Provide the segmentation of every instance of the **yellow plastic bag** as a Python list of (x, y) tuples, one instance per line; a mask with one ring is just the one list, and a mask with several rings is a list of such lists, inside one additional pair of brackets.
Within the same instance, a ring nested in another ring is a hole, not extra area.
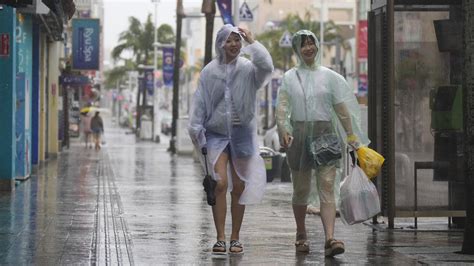
[(357, 149), (357, 155), (360, 167), (365, 173), (369, 179), (373, 179), (376, 175), (377, 176), (382, 166), (384, 161), (384, 157), (372, 149), (364, 146)]

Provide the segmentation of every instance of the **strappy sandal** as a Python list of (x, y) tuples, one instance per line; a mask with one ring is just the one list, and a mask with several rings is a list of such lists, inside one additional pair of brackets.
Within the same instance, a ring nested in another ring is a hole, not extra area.
[(297, 235), (295, 243), (295, 248), (296, 252), (308, 253), (309, 251), (309, 244), (308, 240), (307, 240), (305, 235)]
[(238, 240), (231, 240), (230, 243), (229, 252), (233, 254), (243, 254), (243, 247), (242, 243)]
[(218, 241), (213, 245), (212, 252), (214, 254), (226, 254), (226, 245), (225, 241)]
[(330, 257), (332, 257), (336, 255), (344, 253), (345, 250), (343, 242), (335, 239), (330, 239), (326, 241), (325, 248), (325, 256)]

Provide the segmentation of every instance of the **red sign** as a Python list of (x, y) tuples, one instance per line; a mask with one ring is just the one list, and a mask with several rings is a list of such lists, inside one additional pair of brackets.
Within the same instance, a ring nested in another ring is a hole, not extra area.
[(358, 58), (360, 59), (364, 59), (368, 58), (368, 25), (367, 20), (361, 20), (360, 22), (359, 20), (358, 35)]
[(9, 56), (10, 54), (10, 38), (9, 34), (3, 33), (1, 34), (0, 35), (0, 56)]

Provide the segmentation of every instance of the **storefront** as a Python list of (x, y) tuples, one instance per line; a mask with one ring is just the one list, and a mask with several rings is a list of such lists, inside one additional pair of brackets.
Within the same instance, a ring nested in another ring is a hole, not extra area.
[(372, 141), (372, 145), (386, 157), (386, 162), (377, 182), (381, 194), (383, 215), (389, 218), (389, 228), (393, 228), (395, 217), (413, 217), (415, 228), (417, 224), (417, 217), (448, 217), (450, 225), (459, 225), (465, 216), (464, 161), (462, 78), (463, 62), (462, 41), (463, 27), (461, 1), (445, 0), (373, 0), (369, 17), (369, 135)]

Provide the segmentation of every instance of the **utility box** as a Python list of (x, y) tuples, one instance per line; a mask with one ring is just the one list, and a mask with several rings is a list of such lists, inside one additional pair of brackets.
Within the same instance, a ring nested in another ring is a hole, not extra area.
[(152, 140), (153, 138), (153, 126), (152, 122), (148, 116), (144, 115), (143, 115), (141, 120), (140, 137), (141, 139), (146, 140)]
[(190, 155), (193, 153), (194, 147), (191, 139), (188, 133), (187, 127), (188, 125), (189, 118), (186, 116), (178, 119), (177, 118), (176, 139), (176, 150), (177, 154)]

